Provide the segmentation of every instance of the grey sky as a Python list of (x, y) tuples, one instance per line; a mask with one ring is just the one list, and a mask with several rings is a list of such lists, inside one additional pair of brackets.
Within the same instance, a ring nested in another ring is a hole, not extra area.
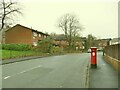
[(17, 23), (19, 23), (28, 27), (33, 27), (31, 28), (39, 30), (41, 31), (50, 33), (54, 32), (58, 34), (62, 33), (64, 32), (57, 27), (57, 22), (59, 18), (63, 15), (67, 13), (74, 13), (79, 18), (80, 22), (85, 28), (82, 32), (81, 31), (82, 36), (87, 36), (88, 34), (92, 34), (97, 37), (100, 38), (111, 38), (118, 37), (118, 1), (116, 0), (64, 0), (50, 0), (52, 1), (46, 0), (19, 0), (23, 8), (23, 15), (22, 17), (18, 19)]

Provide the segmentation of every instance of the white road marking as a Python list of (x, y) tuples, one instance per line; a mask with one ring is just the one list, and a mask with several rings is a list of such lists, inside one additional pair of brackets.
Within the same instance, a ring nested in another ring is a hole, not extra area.
[(11, 76), (8, 76), (3, 79), (6, 79), (10, 77)]
[(31, 68), (27, 70), (25, 70), (21, 72), (8, 76), (4, 77), (4, 79), (7, 79), (14, 76), (27, 72), (40, 67), (42, 66), (40, 64), (39, 66)]

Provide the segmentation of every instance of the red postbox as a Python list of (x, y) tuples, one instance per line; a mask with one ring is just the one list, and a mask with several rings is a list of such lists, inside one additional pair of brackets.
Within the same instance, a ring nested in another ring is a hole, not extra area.
[(91, 68), (97, 68), (97, 48), (95, 47), (91, 47)]

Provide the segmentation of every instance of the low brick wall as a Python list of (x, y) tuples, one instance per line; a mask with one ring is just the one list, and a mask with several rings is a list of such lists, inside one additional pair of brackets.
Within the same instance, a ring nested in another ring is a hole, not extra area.
[(103, 56), (105, 61), (112, 65), (113, 67), (119, 71), (120, 71), (120, 61), (105, 54), (104, 56)]
[(110, 45), (105, 47), (104, 52), (105, 54), (116, 59), (120, 61), (120, 44), (116, 44), (114, 45)]

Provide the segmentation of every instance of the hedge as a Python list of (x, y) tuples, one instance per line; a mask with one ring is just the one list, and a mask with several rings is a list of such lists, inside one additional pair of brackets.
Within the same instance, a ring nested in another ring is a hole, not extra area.
[(51, 49), (51, 53), (62, 53), (63, 49), (58, 46), (53, 46)]
[(30, 45), (24, 44), (2, 44), (2, 49), (7, 50), (11, 50), (20, 51), (24, 51), (31, 50), (32, 47)]

